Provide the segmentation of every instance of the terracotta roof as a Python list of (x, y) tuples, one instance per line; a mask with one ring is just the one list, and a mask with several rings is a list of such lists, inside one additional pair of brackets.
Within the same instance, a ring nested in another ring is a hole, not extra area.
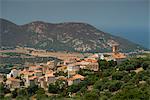
[(42, 68), (42, 66), (35, 66), (38, 68)]
[(113, 54), (112, 56), (117, 59), (126, 58), (126, 56), (122, 53), (116, 53), (118, 54)]
[(47, 69), (46, 74), (53, 74), (53, 70), (48, 70)]
[(24, 71), (20, 71), (19, 74), (25, 74), (29, 71), (26, 70), (22, 70)]
[(72, 78), (67, 79), (70, 80), (74, 80), (79, 79), (84, 80), (85, 77), (79, 74), (74, 75)]
[(83, 65), (87, 65), (91, 62), (84, 61), (82, 61), (77, 64)]
[(97, 54), (95, 54), (89, 57), (95, 58), (98, 58), (100, 56)]
[(35, 70), (34, 72), (38, 73), (39, 72), (43, 72), (40, 70)]
[(8, 77), (7, 81), (15, 81), (20, 82), (20, 80), (18, 79), (16, 79), (13, 77), (9, 78)]
[(67, 66), (61, 66), (63, 67), (58, 67), (58, 69), (67, 69)]
[(92, 63), (97, 62), (97, 60), (91, 59), (85, 59), (86, 62), (94, 62)]
[(39, 78), (36, 76), (31, 76), (33, 77), (29, 77), (29, 80), (33, 80)]
[(42, 68), (42, 66), (29, 66), (29, 68)]
[(34, 71), (27, 71), (22, 74), (28, 75), (31, 75), (35, 73)]
[(51, 74), (45, 74), (45, 76), (49, 77), (53, 77), (54, 76), (53, 73), (49, 73)]

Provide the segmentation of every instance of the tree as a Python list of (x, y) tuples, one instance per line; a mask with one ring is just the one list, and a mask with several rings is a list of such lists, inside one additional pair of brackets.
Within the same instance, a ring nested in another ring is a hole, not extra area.
[(1, 83), (0, 86), (0, 97), (1, 99), (4, 98), (4, 93), (5, 87), (4, 89), (4, 84)]
[(17, 95), (16, 100), (30, 100), (28, 96), (18, 96)]
[(124, 75), (122, 79), (126, 84), (131, 78), (131, 75), (130, 77), (127, 73), (127, 75)]
[(48, 91), (51, 93), (56, 93), (67, 92), (65, 91), (66, 87), (66, 82), (61, 80), (57, 80), (54, 84), (49, 84)]
[(134, 70), (135, 69), (134, 65), (130, 64), (128, 65), (126, 65), (125, 70), (129, 71), (130, 73), (130, 70)]
[(37, 100), (46, 99), (48, 97), (45, 93), (44, 89), (43, 88), (39, 88), (36, 92), (36, 98)]
[(120, 89), (122, 85), (122, 82), (116, 81), (117, 82), (112, 82), (110, 86), (109, 87), (109, 91), (112, 92), (116, 91)]
[(80, 69), (78, 72), (78, 74), (85, 76), (90, 75), (92, 75), (94, 72), (88, 69)]
[(101, 91), (102, 89), (103, 84), (104, 86), (104, 82), (101, 80), (97, 80), (99, 81), (96, 81), (93, 87), (95, 88), (93, 89), (97, 89)]
[(28, 94), (28, 93), (27, 89), (18, 89), (17, 92), (18, 96), (27, 96)]
[(132, 77), (136, 75), (136, 73), (137, 72), (134, 71), (130, 72), (129, 76), (130, 75)]
[(108, 61), (109, 65), (109, 67), (115, 67), (117, 65), (117, 61), (111, 60), (112, 61)]
[(117, 69), (118, 67), (120, 72), (121, 71), (125, 70), (125, 66), (121, 65), (117, 65)]
[(109, 63), (105, 60), (98, 59), (100, 60), (98, 60), (99, 68), (100, 70), (107, 69), (109, 67)]
[(5, 81), (3, 82), (6, 82), (7, 78), (4, 74), (3, 80)]
[(67, 76), (67, 73), (62, 72), (64, 71), (60, 71), (57, 73), (55, 73), (55, 76)]
[(141, 65), (144, 70), (145, 70), (149, 67), (150, 63), (149, 61), (144, 61)]
[(16, 98), (17, 96), (17, 89), (16, 89), (12, 91), (12, 98)]
[(142, 87), (138, 88), (140, 87), (134, 87), (126, 89), (122, 89), (122, 91), (117, 93), (117, 94), (112, 97), (111, 100), (149, 100), (150, 96), (150, 86), (144, 85), (144, 87), (140, 88)]
[(122, 71), (118, 71), (120, 72), (116, 72), (112, 74), (112, 79), (115, 80), (121, 80), (122, 79), (124, 75), (125, 75), (127, 74)]
[(101, 79), (103, 76), (102, 70), (103, 72), (103, 70), (108, 68), (109, 65), (107, 61), (105, 60), (98, 59), (98, 67), (99, 65), (98, 74)]
[(29, 86), (28, 89), (27, 89), (30, 96), (34, 95), (38, 89), (38, 85), (33, 85), (35, 86)]
[(150, 86), (150, 78), (149, 78), (146, 80), (147, 84), (149, 84)]
[(99, 95), (97, 93), (93, 92), (88, 92), (90, 93), (86, 93), (83, 98), (85, 99), (83, 100), (99, 100)]
[(74, 84), (70, 86), (69, 86), (67, 90), (69, 92), (74, 93), (78, 92), (81, 88), (79, 85), (75, 84)]
[(94, 75), (88, 75), (84, 81), (88, 82), (87, 83), (87, 85), (93, 85), (99, 78), (97, 74), (92, 74)]
[(85, 93), (87, 91), (87, 87), (85, 86), (84, 86), (80, 89), (80, 93)]
[(136, 83), (128, 82), (126, 83), (124, 83), (121, 87), (121, 89), (127, 90), (132, 89), (136, 87), (135, 84)]
[(77, 84), (74, 84), (68, 87), (67, 92), (70, 93), (68, 92), (74, 93), (78, 92), (78, 90), (79, 92), (82, 87), (88, 88), (87, 87), (88, 84), (87, 81), (83, 81)]
[(53, 84), (49, 84), (48, 91), (50, 93), (58, 93), (59, 89), (59, 87)]

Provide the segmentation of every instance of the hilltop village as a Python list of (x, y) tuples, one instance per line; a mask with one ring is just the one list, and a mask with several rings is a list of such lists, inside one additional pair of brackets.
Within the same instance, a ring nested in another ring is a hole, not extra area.
[[(4, 66), (4, 63), (1, 64), (1, 70), (7, 66), (6, 70), (0, 72), (0, 95), (2, 99), (6, 98), (11, 99), (13, 98), (18, 100), (22, 99), (26, 100), (30, 99), (35, 100), (48, 99), (52, 100), (64, 98), (68, 99), (71, 98), (74, 100), (78, 99), (89, 100), (96, 98), (93, 100), (99, 100), (99, 98), (104, 98), (101, 100), (107, 100), (109, 97), (113, 100), (125, 100), (117, 98), (126, 98), (126, 96), (130, 98), (130, 95), (134, 95), (135, 99), (139, 95), (143, 96), (143, 98), (149, 98), (149, 89), (144, 90), (147, 95), (141, 93), (145, 87), (149, 87), (149, 70), (150, 66), (149, 59), (149, 52), (143, 52), (147, 55), (137, 55), (132, 57), (127, 54), (119, 52), (119, 48), (118, 45), (112, 45), (112, 52), (108, 53), (94, 53), (86, 54), (71, 53), (49, 52), (42, 50), (38, 50), (29, 48), (23, 49), (25, 48), (16, 48), (16, 50), (5, 50), (1, 51), (1, 57), (6, 64), (5, 60), (7, 60), (3, 58), (9, 58), (9, 60), (13, 61), (14, 65), (12, 64)], [(46, 58), (50, 55), (59, 59), (54, 59)], [(139, 89), (137, 93), (135, 94), (130, 93), (131, 92), (137, 90), (135, 89)], [(24, 60), (20, 60), (21, 63), (18, 62), (19, 58)], [(129, 87), (133, 87), (134, 85), (135, 87), (130, 89)], [(129, 89), (129, 93), (125, 92)], [(15, 53), (19, 51), (21, 53)], [(22, 61), (26, 62), (22, 64)], [(121, 93), (124, 93), (120, 97)], [(31, 61), (30, 63), (29, 58)]]
[[(31, 86), (37, 85), (45, 90), (49, 90), (48, 89), (49, 84), (54, 83), (58, 80), (61, 80), (66, 82), (68, 86), (72, 85), (73, 84), (77, 84), (84, 80), (85, 78), (85, 76), (83, 76), (78, 73), (80, 70), (81, 69), (87, 69), (92, 71), (97, 72), (99, 68), (98, 61), (97, 63), (98, 59), (100, 59), (109, 61), (113, 60), (114, 61), (120, 62), (122, 60), (126, 59), (126, 58), (125, 54), (121, 53), (120, 53), (116, 50), (118, 49), (116, 45), (112, 47), (112, 53), (110, 53), (102, 54), (104, 53), (94, 54), (85, 58), (79, 58), (75, 57), (63, 60), (58, 62), (54, 60), (50, 61), (49, 61), (46, 63), (41, 63), (33, 65), (29, 64), (28, 66), (23, 69), (18, 69), (20, 70), (13, 68), (8, 74), (4, 75), (5, 74), (0, 74), (0, 82), (5, 84), (7, 88), (13, 90), (16, 88), (23, 88)], [(6, 76), (5, 82), (4, 80), (4, 76)]]

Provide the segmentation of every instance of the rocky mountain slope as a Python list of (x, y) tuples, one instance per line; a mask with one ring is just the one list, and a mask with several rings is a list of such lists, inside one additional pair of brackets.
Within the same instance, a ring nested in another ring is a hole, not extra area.
[(111, 45), (114, 44), (119, 44), (120, 46), (120, 50), (125, 51), (130, 51), (137, 49), (141, 49), (142, 47), (125, 39), (115, 36), (109, 34), (101, 31), (90, 25), (86, 23), (68, 22), (55, 24), (38, 21), (33, 22), (23, 25), (17, 25), (9, 21), (4, 19), (0, 19), (0, 26), (1, 46), (23, 46), (37, 48), (43, 49), (60, 51), (61, 50), (73, 51), (86, 52), (95, 52), (110, 51), (111, 49)]

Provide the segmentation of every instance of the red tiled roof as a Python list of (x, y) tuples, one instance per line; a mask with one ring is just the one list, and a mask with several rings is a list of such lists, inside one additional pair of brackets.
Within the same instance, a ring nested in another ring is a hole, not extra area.
[(9, 81), (16, 81), (20, 82), (20, 80), (13, 77), (6, 79)]
[(70, 80), (74, 80), (79, 79), (84, 80), (85, 77), (79, 74), (74, 75), (72, 78), (67, 79)]
[(29, 77), (29, 80), (33, 80), (39, 78), (36, 76), (31, 76), (33, 77)]
[(40, 70), (35, 70), (34, 72), (38, 73), (39, 72), (43, 72)]

